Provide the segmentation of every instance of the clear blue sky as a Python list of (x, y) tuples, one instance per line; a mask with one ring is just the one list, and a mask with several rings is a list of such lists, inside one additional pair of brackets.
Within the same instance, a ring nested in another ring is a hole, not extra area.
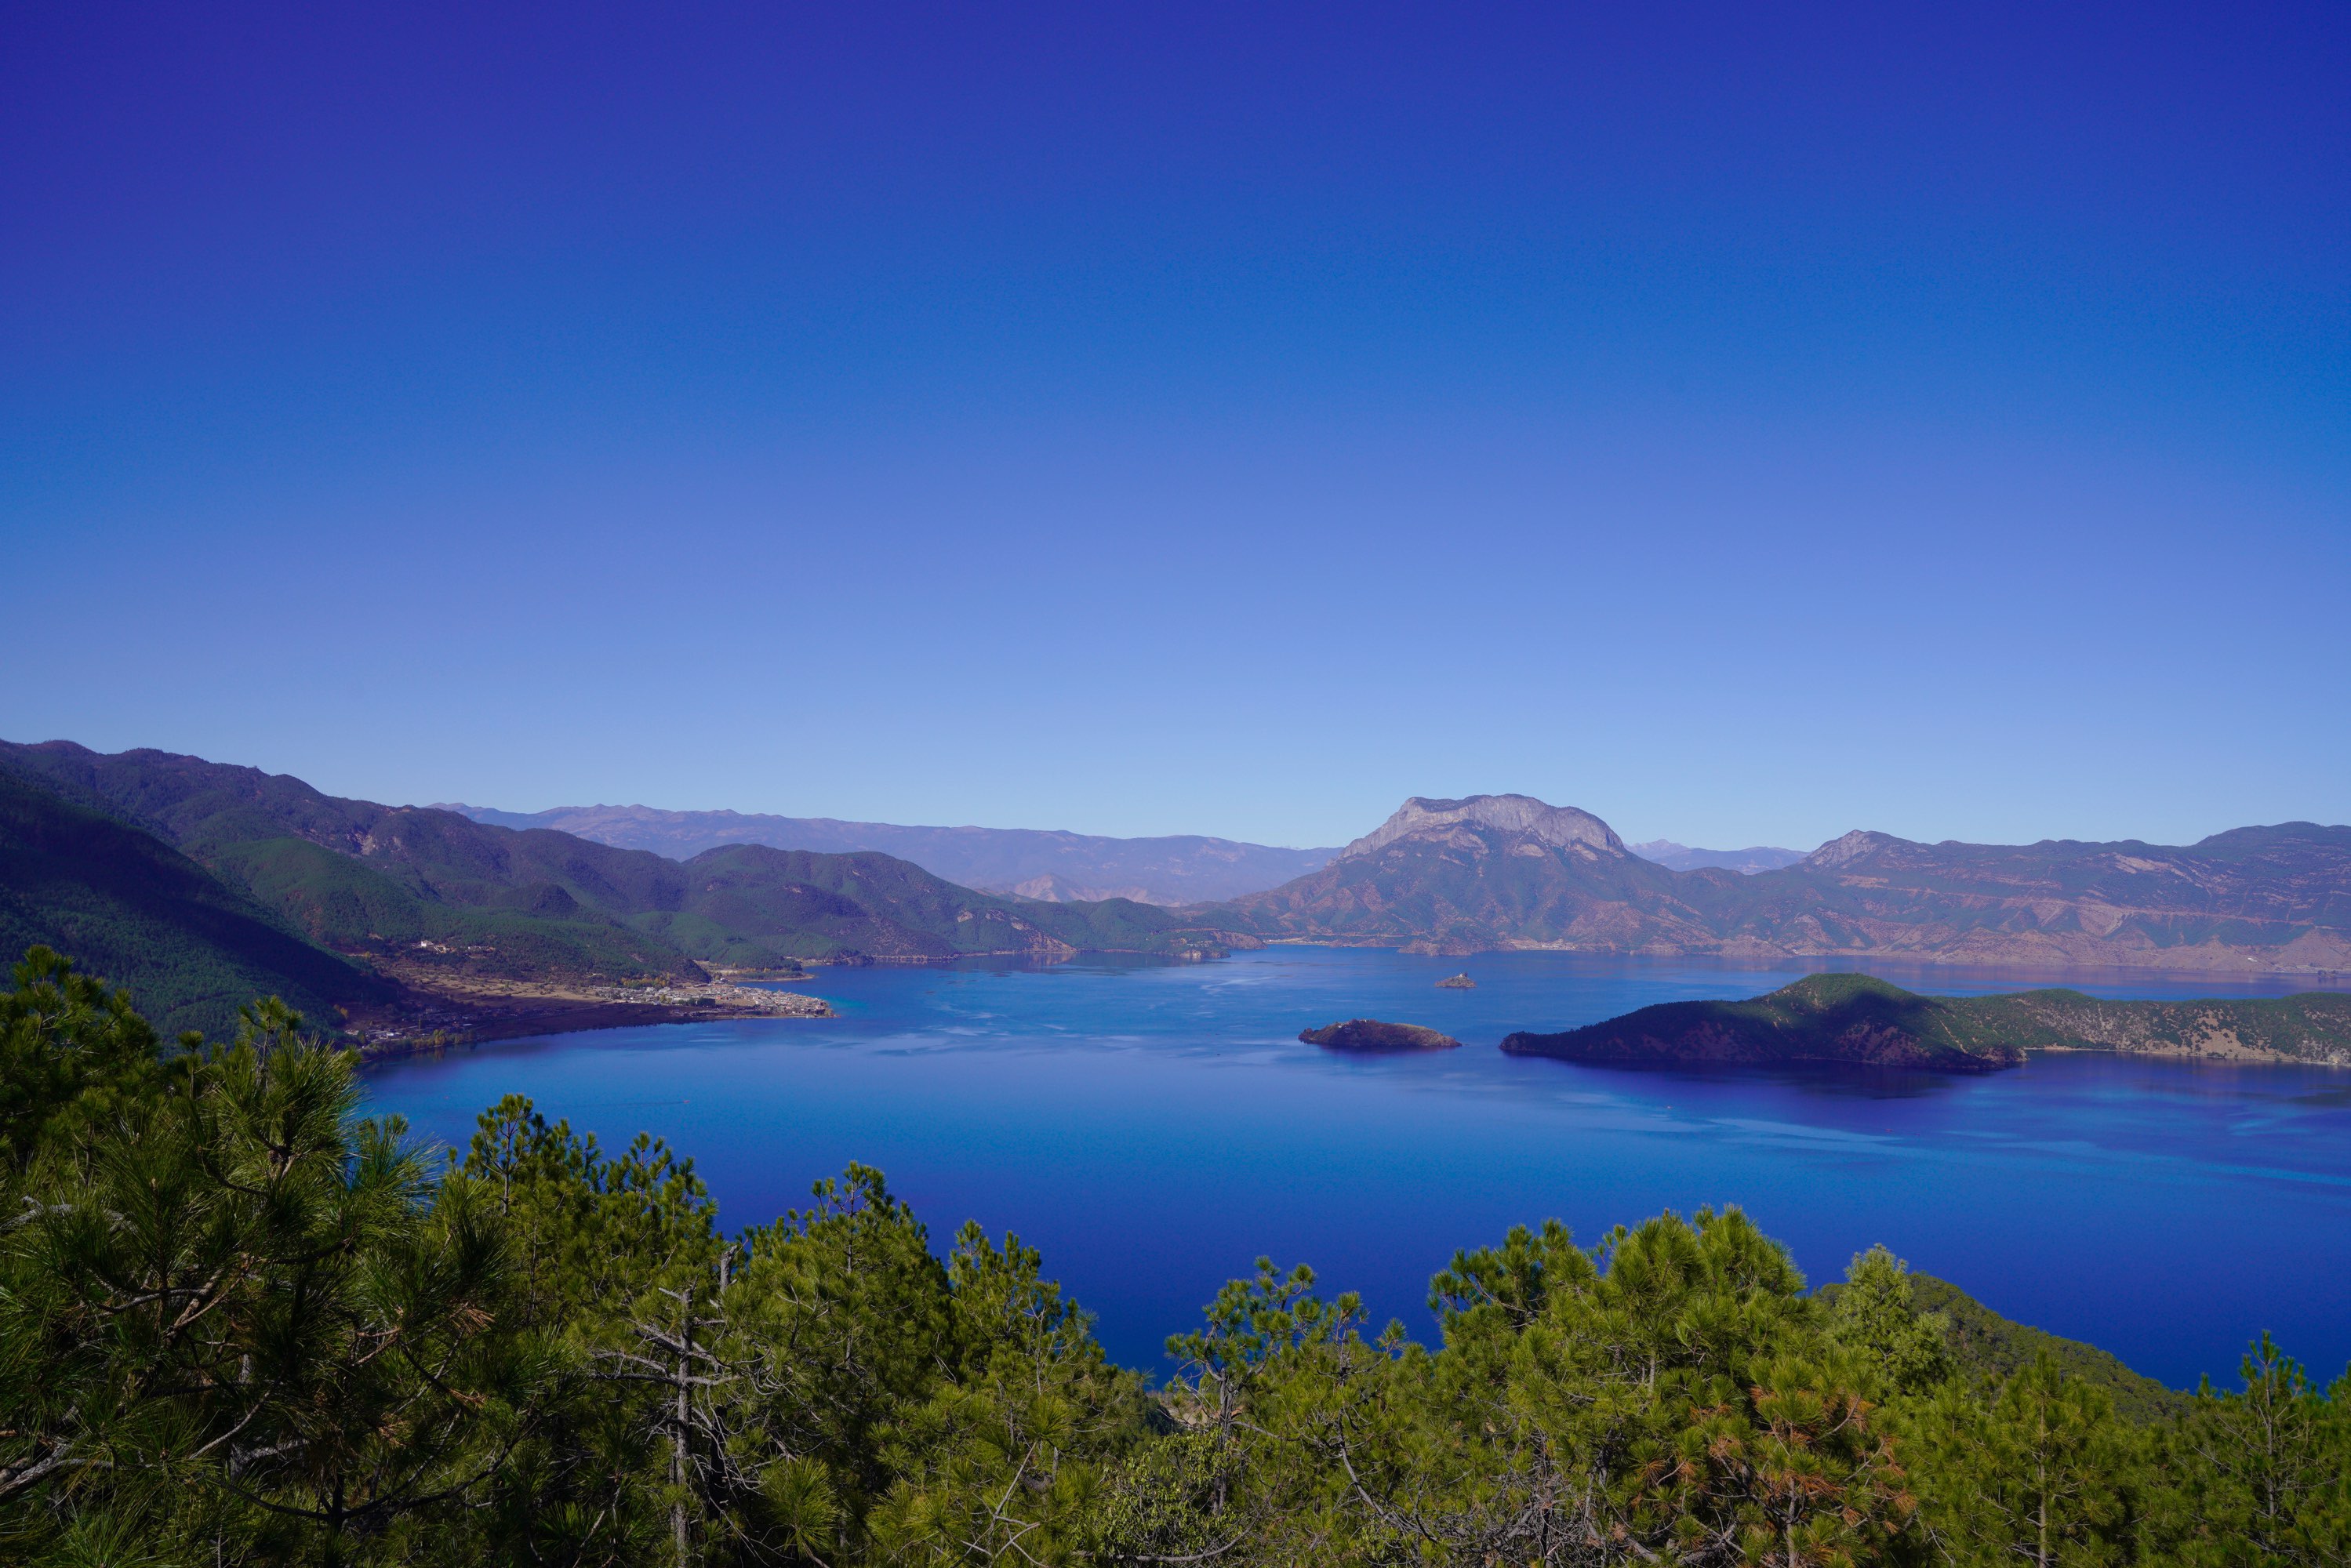
[(8, 4), (0, 13), (0, 737), (162, 747), (297, 773), (339, 793), (530, 808), (593, 801), (1332, 843), (1370, 828), (1405, 795), (1518, 789), (1597, 810), (1632, 837), (1808, 845), (1857, 825), (1926, 838), (2193, 837), (2241, 823), (2351, 814), (2351, 8), (1557, 6), (119, 7)]

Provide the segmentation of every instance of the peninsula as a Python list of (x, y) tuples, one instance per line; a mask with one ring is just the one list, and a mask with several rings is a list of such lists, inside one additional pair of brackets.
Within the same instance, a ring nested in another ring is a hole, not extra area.
[(1993, 1071), (2021, 1064), (2027, 1051), (2090, 1050), (2240, 1061), (2295, 1061), (2351, 1066), (2351, 996), (2311, 992), (2281, 998), (2211, 998), (2185, 1001), (2113, 1001), (2063, 988), (1972, 998), (1923, 997), (1865, 974), (1817, 974), (1751, 1000), (1662, 1003), (1583, 1028), (1556, 1033), (1516, 1032), (1500, 1042), (1504, 1052), (1597, 1063), (1636, 1065), (1851, 1065), (1952, 1072)]

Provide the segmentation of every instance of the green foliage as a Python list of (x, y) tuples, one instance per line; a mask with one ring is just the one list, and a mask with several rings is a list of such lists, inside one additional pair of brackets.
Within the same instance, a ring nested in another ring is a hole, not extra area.
[(1922, 1529), (1944, 1559), (1956, 1563), (2107, 1564), (2131, 1561), (2137, 1538), (2141, 1434), (2120, 1421), (2103, 1388), (2064, 1376), (2053, 1361), (2043, 1355), (2009, 1379), (1989, 1401), (1959, 1382), (1945, 1383), (1909, 1412), (1900, 1427), (1917, 1463), (1922, 1496)]
[(423, 881), (298, 838), (277, 837), (214, 845), (207, 858), (216, 873), (280, 915), (314, 942), (338, 951), (381, 956), (395, 952), (412, 963), (505, 978), (597, 975), (615, 979), (696, 974), (665, 944), (569, 903), (549, 907), (504, 907), (453, 902)]
[(2180, 1563), (2239, 1568), (2290, 1568), (2351, 1562), (2351, 1371), (2322, 1398), (2299, 1364), (2283, 1354), (2265, 1333), (2241, 1364), (2242, 1390), (2217, 1396), (2206, 1385), (2185, 1419), (2164, 1431), (2163, 1490), (2158, 1500)]
[(75, 953), (88, 966), (131, 989), (145, 1010), (168, 1029), (234, 1030), (239, 1004), (257, 994), (278, 994), (330, 1019), (333, 1006), (380, 999), (389, 988), (343, 958), (311, 946), (274, 914), (157, 838), (108, 814), (31, 784), (0, 768), (0, 952), (21, 952), (36, 944)]
[(1652, 1005), (1617, 1019), (1556, 1034), (1515, 1033), (1503, 1043), (1506, 1051), (1590, 1061), (1699, 1061), (1757, 1063), (1840, 1062), (1954, 1071), (1980, 1071), (2015, 1065), (2022, 1060), (2018, 1044), (1997, 1030), (1980, 1027), (1968, 1001), (1918, 995), (1863, 974), (1834, 973), (1811, 976), (1763, 996), (1741, 1000), (1704, 1000)]
[(2338, 993), (2311, 992), (2284, 997), (2117, 1001), (2065, 989), (2043, 989), (2010, 996), (1976, 998), (1970, 1005), (1980, 1028), (2029, 1046), (2197, 1053), (2218, 1047), (2229, 1052), (2254, 1051), (2305, 1061), (2351, 1063), (2351, 998)]
[(16, 1178), (26, 1180), (36, 1158), (61, 1156), (83, 1143), (88, 1133), (123, 1096), (136, 1094), (157, 1071), (159, 1041), (152, 1028), (130, 1007), (126, 994), (75, 972), (69, 960), (37, 945), (13, 970), (15, 988), (0, 998), (0, 1146)]
[(129, 1542), (154, 1560), (343, 1561), (363, 1538), (396, 1546), (432, 1530), (487, 1479), (529, 1381), (528, 1346), (502, 1322), (506, 1241), (470, 1183), (434, 1182), (396, 1124), (358, 1121), (350, 1059), (298, 1039), (299, 1018), (276, 1000), (250, 1009), (234, 1045), (132, 1056), (131, 1030), (114, 1000), (39, 974), (37, 956), (11, 1002), (11, 1040), (51, 1059), (53, 1083), (78, 1080), (75, 1093), (45, 1118), (15, 1120), (10, 1130), (9, 1228), (0, 1258), (0, 1407), (11, 1413), (0, 1446), (0, 1546), (26, 1556), (76, 1556)]
[(933, 1565), (1247, 1564), (2109, 1565), (2340, 1565), (2351, 1545), (2351, 1375), (2324, 1395), (2265, 1338), (2244, 1363), (2244, 1388), (2125, 1416), (2097, 1367), (2039, 1343), (2021, 1363), (1986, 1355), (1978, 1307), (1874, 1248), (1833, 1288), (1812, 1293), (1784, 1251), (1737, 1210), (1661, 1216), (1583, 1248), (1555, 1221), (1458, 1255), (1431, 1283), (1437, 1343), (1368, 1328), (1360, 1301), (1264, 1260), (1169, 1344), (1181, 1370), (1156, 1392), (1109, 1362), (1033, 1249), (967, 1225), (944, 1251), (877, 1171), (853, 1166), (800, 1209), (728, 1237), (689, 1159), (643, 1136), (616, 1155), (515, 1097), (486, 1112), (463, 1158), (427, 1159), (395, 1124), (361, 1119), (351, 1058), (318, 1045), (280, 1001), (247, 1008), (233, 1042), (164, 1044), (116, 992), (36, 950), (0, 1013), (0, 1561), (186, 1565), (432, 1563)]
[(1949, 1347), (1949, 1320), (1946, 1314), (1921, 1312), (1917, 1304), (1913, 1281), (1907, 1266), (1880, 1245), (1854, 1259), (1845, 1281), (1833, 1296), (1834, 1309), (1826, 1333), (1833, 1342), (1862, 1355), (1875, 1365), (1893, 1393), (1915, 1394), (1949, 1379), (1954, 1368)]
[(2006, 1319), (1946, 1281), (1924, 1274), (1909, 1274), (1914, 1308), (1945, 1320), (1947, 1346), (1957, 1372), (1978, 1383), (2001, 1383), (2043, 1357), (2054, 1363), (2068, 1378), (2097, 1385), (2107, 1392), (2120, 1416), (2144, 1426), (2179, 1414), (2188, 1406), (2189, 1396), (2135, 1372), (2108, 1352)]
[[(1354, 1299), (1322, 1300), (1303, 1269), (1233, 1284), (1210, 1309), (1207, 1329), (1170, 1343), (1187, 1370), (1169, 1392), (1169, 1410), (1194, 1445), (1167, 1476), (1259, 1561), (1482, 1562), (1852, 1562), (1870, 1559), (1907, 1530), (1910, 1507), (1892, 1446), (1876, 1420), (1868, 1368), (1821, 1335), (1816, 1307), (1784, 1252), (1735, 1210), (1621, 1228), (1587, 1253), (1560, 1227), (1512, 1231), (1500, 1248), (1462, 1254), (1432, 1286), (1445, 1340), (1434, 1354), (1407, 1343), (1399, 1324), (1367, 1342)], [(1176, 1540), (1165, 1501), (1146, 1517), (1170, 1547), (1213, 1550), (1205, 1528)]]

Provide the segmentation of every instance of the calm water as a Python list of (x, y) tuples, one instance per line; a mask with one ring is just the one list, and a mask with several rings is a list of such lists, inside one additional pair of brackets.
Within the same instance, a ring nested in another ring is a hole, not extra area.
[[(1196, 967), (1083, 962), (1049, 968), (822, 970), (813, 988), (845, 1014), (835, 1021), (757, 1020), (606, 1031), (495, 1045), (374, 1069), (372, 1096), (424, 1136), (463, 1145), (478, 1109), (514, 1091), (616, 1146), (649, 1129), (695, 1156), (731, 1229), (804, 1202), (810, 1181), (855, 1159), (881, 1166), (943, 1241), (967, 1217), (1039, 1245), (1120, 1360), (1155, 1368), (1163, 1340), (1259, 1254), (1302, 1261), (1426, 1337), (1426, 1281), (1458, 1247), (1497, 1240), (1510, 1223), (1558, 1216), (1584, 1239), (1667, 1207), (1742, 1204), (1816, 1281), (1838, 1276), (1852, 1253), (1879, 1240), (2014, 1318), (2105, 1346), (2167, 1382), (2230, 1377), (2245, 1339), (2263, 1326), (2325, 1377), (2351, 1359), (2351, 1071), (2208, 1065), (2058, 1054), (1989, 1078), (1629, 1071), (1503, 1057), (1494, 1043), (1513, 1028), (1566, 1028), (1661, 999), (1761, 993), (1794, 973), (1525, 954), (1446, 961), (1372, 951), (1285, 947)], [(1348, 1060), (1296, 1043), (1297, 1030), (1359, 1014), (1434, 1025), (1467, 1041), (1459, 1052)], [(2212, 994), (2215, 984), (2128, 976), (2081, 988), (2117, 996)], [(1951, 991), (2015, 989), (2015, 980), (1941, 971), (1895, 978)], [(1479, 988), (1437, 991), (1434, 980), (1466, 966)]]

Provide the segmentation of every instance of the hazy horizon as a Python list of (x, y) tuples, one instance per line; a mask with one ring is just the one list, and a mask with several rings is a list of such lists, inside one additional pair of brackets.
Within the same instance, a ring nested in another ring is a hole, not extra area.
[[(1144, 833), (1099, 833), (1079, 829), (1030, 822), (942, 820), (929, 822), (891, 821), (877, 817), (785, 810), (747, 811), (728, 805), (668, 806), (642, 801), (568, 801), (548, 806), (521, 807), (459, 799), (404, 800), (357, 790), (346, 797), (384, 804), (534, 819), (569, 811), (649, 811), (669, 816), (716, 815), (948, 831), (1020, 831), (1128, 840), (1196, 837), (1273, 848), (1338, 852), (1349, 842), (1372, 831), (1404, 804), (1404, 800), (1357, 828), (1325, 841), (1280, 843), (1187, 826)], [(1614, 829), (1635, 854), (1651, 848), (1732, 854), (1751, 850), (1780, 850), (1808, 853), (1854, 831), (1880, 832), (1890, 830), (1863, 826), (1844, 829), (1807, 843), (1758, 840), (1743, 843), (1704, 843), (1668, 832), (1640, 833), (1628, 831), (1603, 812), (1592, 811)], [(1993, 840), (1896, 834), (1920, 842), (2027, 843), (2048, 841), (2127, 841), (2129, 835), (2041, 835), (2035, 839)], [(2283, 819), (2273, 822), (2238, 822), (2176, 841), (2140, 838), (2136, 841), (2185, 847), (2216, 834), (2241, 828), (2283, 826), (2298, 821), (2341, 827), (2314, 819)], [(232, 757), (207, 757), (204, 760), (235, 766), (256, 766)], [(1574, 800), (1545, 800), (1547, 805), (1590, 810)], [(1474, 794), (1529, 794), (1524, 790), (1470, 791)], [(1422, 792), (1418, 799), (1445, 799)]]
[(1260, 8), (665, 16), (594, 5), (551, 16), (451, 6), (380, 16), (238, 8), (143, 14), (17, 8), (0, 28), (0, 512), (18, 591), (0, 625), (0, 735), (193, 752), (373, 800), (708, 801), (747, 812), (1329, 846), (1370, 830), (1407, 796), (1521, 792), (1597, 813), (1630, 840), (1806, 847), (1863, 827), (1923, 840), (2190, 841), (2242, 824), (2351, 820), (2351, 648), (2340, 632), (2351, 581), (2351, 19), (2342, 9), (1766, 13)]
[[(768, 816), (789, 820), (919, 827), (952, 831), (960, 829), (1080, 833), (1082, 830), (1020, 822), (985, 822), (974, 821), (945, 821), (925, 823), (883, 823), (877, 818), (785, 811), (744, 811), (729, 806), (674, 807), (639, 801), (585, 802), (574, 801), (524, 810), (483, 802), (451, 800), (404, 803), (467, 811), (490, 811), (516, 817), (538, 817), (569, 810), (643, 810), (685, 816), (704, 814), (734, 815), (747, 818)], [(1883, 831), (1868, 828), (1847, 829), (1810, 844), (1757, 841), (1737, 844), (1700, 844), (1666, 832), (1637, 836), (1624, 830), (1604, 813), (1593, 812), (1618, 832), (1633, 852), (1658, 848), (1731, 852), (1760, 849), (1782, 849), (1808, 852), (1852, 831)], [(1161, 833), (1130, 834), (1086, 834), (1090, 836), (1123, 838), (1206, 837), (1238, 842), (1264, 842), (1200, 829), (1178, 829)], [(1283, 848), (1337, 851), (1379, 826), (1395, 809), (1359, 831), (1327, 842), (1269, 845)], [(2226, 832), (2235, 828), (2281, 826), (2283, 821), (2272, 823), (2237, 823), (2212, 830), (2212, 833)], [(1586, 810), (1573, 801), (1548, 801), (1544, 804)], [(1523, 790), (1477, 791), (1489, 794), (1526, 794)], [(2080, 841), (2119, 841), (2110, 836)], [(2001, 841), (2030, 844), (2037, 840)], [(1938, 842), (1944, 840), (1922, 839), (1922, 842)], [(1991, 842), (1980, 840), (1952, 841)], [(2183, 844), (2198, 841), (2187, 839)]]

